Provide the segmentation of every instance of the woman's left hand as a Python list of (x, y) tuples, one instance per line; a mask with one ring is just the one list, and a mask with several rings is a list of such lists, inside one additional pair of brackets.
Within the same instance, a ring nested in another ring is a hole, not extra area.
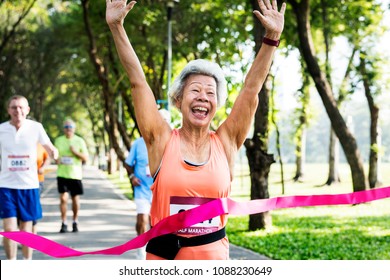
[(286, 8), (286, 3), (282, 4), (280, 11), (278, 11), (277, 0), (271, 0), (272, 2), (271, 4), (270, 0), (258, 0), (259, 5), (261, 12), (256, 10), (254, 12), (255, 16), (259, 19), (261, 23), (264, 27), (266, 31), (265, 36), (270, 39), (279, 40), (284, 27), (284, 15)]
[(108, 25), (115, 24), (123, 24), (124, 19), (129, 12), (134, 6), (136, 3), (136, 1), (130, 1), (127, 5), (127, 0), (106, 0), (106, 21)]

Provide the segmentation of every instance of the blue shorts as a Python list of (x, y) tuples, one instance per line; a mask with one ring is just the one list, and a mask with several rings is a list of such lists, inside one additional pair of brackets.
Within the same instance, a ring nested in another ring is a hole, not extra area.
[(4, 188), (0, 188), (0, 216), (2, 219), (15, 217), (20, 220), (25, 222), (30, 221), (35, 221), (42, 218), (42, 206), (41, 208), (39, 189), (21, 189), (23, 190), (16, 189)]

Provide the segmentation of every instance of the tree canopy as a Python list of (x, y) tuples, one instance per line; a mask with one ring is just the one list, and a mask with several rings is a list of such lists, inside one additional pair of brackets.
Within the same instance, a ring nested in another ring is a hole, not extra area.
[[(62, 121), (67, 117), (74, 118), (78, 125), (78, 133), (87, 139), (92, 153), (105, 153), (113, 147), (121, 159), (120, 151), (127, 152), (132, 139), (139, 135), (131, 99), (131, 91), (128, 80), (118, 60), (109, 30), (105, 21), (105, 1), (91, 1), (17, 0), (19, 1), (0, 1), (0, 101), (4, 109), (0, 110), (0, 121), (7, 121), (6, 101), (12, 94), (21, 94), (27, 97), (30, 103), (32, 117), (43, 123), (52, 139), (60, 134)], [(294, 13), (294, 7), (310, 3), (310, 29), (317, 61), (321, 71), (325, 73), (328, 66), (331, 76), (329, 81), (333, 88), (339, 87), (339, 65), (326, 65), (326, 49), (335, 50), (340, 38), (346, 41), (347, 53), (355, 49), (364, 56), (366, 71), (362, 74), (358, 56), (354, 57), (349, 81), (343, 92), (349, 96), (363, 90), (363, 81), (368, 79), (374, 101), (379, 100), (384, 91), (388, 90), (384, 65), (388, 59), (375, 51), (375, 42), (387, 31), (381, 22), (386, 9), (379, 1), (292, 0), (288, 2), (285, 29), (277, 56), (288, 56), (296, 49), (303, 51), (299, 35), (299, 25)], [(219, 63), (225, 71), (229, 89), (229, 101), (217, 114), (213, 127), (217, 126), (229, 112), (255, 51), (254, 24), (252, 12), (252, 1), (221, 0), (207, 1), (195, 0), (191, 1), (180, 1), (174, 5), (172, 17), (172, 53), (173, 77), (190, 59), (201, 58), (210, 59)], [(157, 100), (167, 100), (167, 27), (167, 1), (159, 0), (138, 2), (125, 24)], [(311, 92), (318, 90), (314, 88), (315, 80), (307, 81), (304, 74), (308, 74), (312, 66), (301, 60), (303, 70), (290, 76), (309, 85)], [(179, 112), (172, 111), (174, 125), (180, 125)], [(300, 92), (298, 101), (302, 107), (303, 102), (310, 104), (303, 94), (306, 90)], [(390, 136), (384, 132), (382, 143), (390, 143)], [(293, 131), (290, 127), (293, 121), (278, 129)], [(275, 73), (276, 95), (280, 77)], [(368, 154), (368, 149), (359, 151)], [(278, 108), (278, 98), (274, 104)]]

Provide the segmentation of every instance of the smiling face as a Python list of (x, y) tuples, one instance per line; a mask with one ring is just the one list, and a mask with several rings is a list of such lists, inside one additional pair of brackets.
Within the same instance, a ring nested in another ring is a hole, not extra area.
[(30, 110), (27, 99), (21, 97), (19, 98), (15, 98), (10, 101), (8, 107), (8, 115), (9, 113), (11, 119), (10, 120), (11, 124), (12, 124), (18, 128), (26, 118)]
[(217, 85), (215, 79), (212, 77), (204, 75), (196, 74), (188, 77), (184, 88), (183, 93), (182, 99), (178, 101), (177, 107), (181, 110), (183, 117), (183, 125), (186, 121), (191, 124), (197, 126), (209, 126), (216, 112), (217, 106)]

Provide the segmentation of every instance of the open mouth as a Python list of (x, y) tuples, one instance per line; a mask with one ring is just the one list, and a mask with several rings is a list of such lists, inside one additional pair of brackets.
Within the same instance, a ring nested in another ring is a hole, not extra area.
[(197, 107), (193, 107), (192, 110), (192, 111), (195, 116), (203, 118), (207, 116), (209, 111), (207, 108), (198, 106)]

